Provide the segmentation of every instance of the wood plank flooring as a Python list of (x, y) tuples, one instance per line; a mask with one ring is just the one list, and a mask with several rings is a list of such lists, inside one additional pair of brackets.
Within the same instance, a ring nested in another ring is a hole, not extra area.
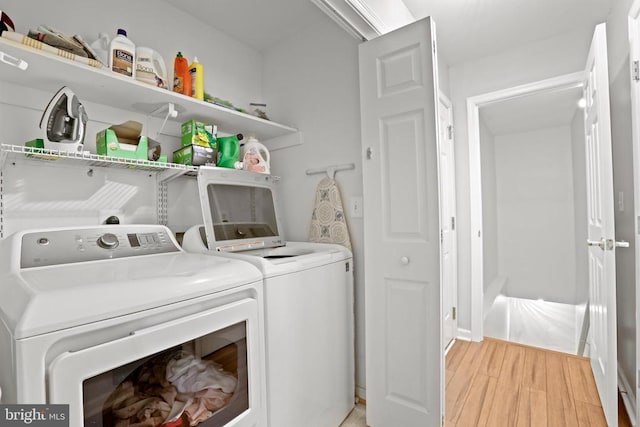
[[(457, 340), (446, 355), (446, 394), (445, 398), (446, 414), (445, 425), (449, 427), (501, 426), (520, 427), (606, 426), (594, 379), (591, 373), (590, 363), (587, 358), (522, 345), (486, 337), (481, 344)], [(365, 406), (359, 403), (341, 427), (366, 427)], [(619, 396), (618, 409), (619, 414), (618, 427), (632, 427), (620, 397)]]
[(445, 403), (446, 425), (450, 427), (489, 426), (547, 426), (551, 427), (570, 426), (607, 426), (599, 399), (589, 360), (583, 357), (540, 349), (489, 338), (480, 343), (457, 341), (446, 356), (446, 399)]

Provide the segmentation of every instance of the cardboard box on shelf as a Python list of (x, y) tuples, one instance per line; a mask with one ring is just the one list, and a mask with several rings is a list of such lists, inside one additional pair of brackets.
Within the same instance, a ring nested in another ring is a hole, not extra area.
[(167, 156), (160, 154), (160, 144), (152, 140), (146, 136), (141, 135), (142, 131), (142, 124), (135, 121), (128, 121), (121, 124), (112, 126), (97, 133), (96, 136), (96, 148), (97, 154), (121, 158), (167, 162)]
[(181, 144), (183, 147), (193, 145), (197, 145), (214, 149), (216, 149), (216, 140), (217, 126), (204, 123), (194, 120), (190, 120), (182, 124), (181, 130)]
[(205, 164), (216, 166), (217, 151), (209, 147), (192, 144), (192, 145), (185, 146), (173, 152), (173, 163), (196, 166), (205, 165)]

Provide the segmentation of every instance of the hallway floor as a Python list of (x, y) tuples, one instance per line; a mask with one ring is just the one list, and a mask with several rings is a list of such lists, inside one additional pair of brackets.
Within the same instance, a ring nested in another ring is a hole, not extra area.
[[(446, 356), (446, 427), (501, 426), (510, 427), (517, 426), (598, 426), (607, 427), (588, 358), (582, 357), (485, 337), (484, 342), (478, 343), (457, 340)], [(366, 427), (365, 406), (358, 404), (340, 427)], [(632, 427), (621, 399), (618, 401), (618, 427)]]
[(451, 427), (458, 426), (574, 426), (607, 426), (588, 358), (541, 349), (489, 338), (480, 343), (457, 341), (446, 356), (446, 425)]

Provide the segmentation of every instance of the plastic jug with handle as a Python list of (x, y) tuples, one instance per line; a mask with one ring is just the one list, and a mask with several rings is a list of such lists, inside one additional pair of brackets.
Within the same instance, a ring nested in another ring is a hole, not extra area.
[(137, 47), (135, 60), (136, 64), (136, 71), (135, 78), (139, 81), (162, 88), (169, 89), (168, 76), (165, 63), (159, 53), (152, 49), (147, 47)]
[(270, 155), (266, 147), (253, 137), (249, 137), (243, 148), (243, 169), (249, 171), (268, 174), (270, 173)]

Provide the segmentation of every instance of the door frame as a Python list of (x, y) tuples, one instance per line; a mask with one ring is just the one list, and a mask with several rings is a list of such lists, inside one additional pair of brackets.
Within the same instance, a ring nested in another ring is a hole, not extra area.
[(471, 290), (470, 313), (470, 337), (472, 341), (478, 342), (483, 340), (484, 300), (483, 253), (482, 182), (480, 150), (480, 134), (479, 111), (480, 107), (511, 99), (538, 93), (582, 87), (584, 78), (584, 72), (580, 71), (488, 93), (467, 98), (467, 120), (469, 159), (470, 213), (470, 228), (468, 236), (470, 243)]
[[(633, 73), (633, 67), (634, 61), (640, 61), (640, 0), (634, 0), (630, 8), (628, 17), (629, 59), (630, 68), (632, 139), (633, 155), (634, 210), (634, 215), (638, 220), (634, 221), (635, 247), (637, 251), (640, 245), (640, 154), (640, 120), (637, 116), (640, 112), (640, 82), (634, 80)], [(627, 389), (627, 393), (621, 395), (629, 416), (633, 415), (636, 419), (640, 419), (640, 394), (637, 389), (632, 386), (624, 375), (619, 376), (619, 384)], [(640, 361), (640, 328), (640, 319), (638, 315), (638, 309), (640, 302), (640, 264), (636, 261), (635, 266), (636, 312), (636, 362)], [(636, 377), (634, 382), (637, 386), (640, 376), (636, 368)], [(629, 398), (630, 393), (635, 399)]]
[[(454, 257), (452, 262), (453, 264), (453, 274), (451, 288), (453, 306), (458, 310), (458, 245), (457, 241), (458, 235), (458, 229), (457, 224), (458, 220), (457, 215), (457, 207), (456, 198), (457, 196), (455, 180), (455, 168), (456, 164), (455, 155), (455, 133), (453, 133), (453, 125), (454, 121), (453, 116), (453, 106), (451, 101), (442, 90), (438, 90), (438, 102), (440, 102), (448, 108), (450, 112), (450, 120), (452, 128), (452, 143), (454, 148), (452, 151), (451, 155), (453, 159), (453, 165), (451, 189), (449, 189), (452, 193), (452, 214), (456, 221), (456, 225), (453, 231), (452, 230), (453, 235), (451, 252)], [(458, 317), (457, 313), (453, 320), (454, 341), (457, 337), (458, 323)], [(451, 343), (447, 348), (447, 350), (451, 348)], [(439, 221), (443, 221), (442, 217)], [(441, 254), (441, 262), (442, 260), (442, 252)]]

